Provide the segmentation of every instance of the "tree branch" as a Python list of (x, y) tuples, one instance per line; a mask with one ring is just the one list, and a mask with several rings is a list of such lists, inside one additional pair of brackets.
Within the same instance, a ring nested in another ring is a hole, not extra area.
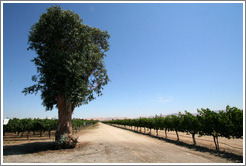
[(88, 88), (94, 88), (92, 90), (96, 89), (101, 83), (101, 82), (100, 80), (96, 86), (88, 86)]
[(87, 78), (88, 80), (89, 78), (92, 74), (94, 72), (95, 68), (93, 68), (93, 69), (89, 74)]

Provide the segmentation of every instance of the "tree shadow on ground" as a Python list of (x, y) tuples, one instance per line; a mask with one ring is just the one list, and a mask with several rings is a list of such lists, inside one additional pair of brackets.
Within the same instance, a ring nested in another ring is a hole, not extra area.
[(203, 152), (207, 152), (213, 155), (223, 158), (225, 158), (231, 161), (236, 162), (243, 163), (243, 156), (242, 156), (232, 153), (224, 151), (220, 151), (212, 149), (202, 146), (194, 145), (179, 141), (173, 140), (167, 138), (167, 139), (162, 137), (158, 137), (153, 135), (142, 133), (141, 133), (138, 131), (133, 130), (117, 126), (113, 126), (115, 127), (131, 131), (136, 133), (145, 135), (156, 139), (160, 140), (177, 145), (179, 146), (188, 148), (196, 151)]
[(52, 150), (56, 150), (55, 146), (55, 142), (54, 141), (52, 142), (38, 142), (28, 143), (17, 145), (13, 145), (3, 146), (3, 156), (14, 155), (18, 155), (27, 154), (36, 153), (44, 151)]
[(58, 148), (55, 142), (53, 141), (49, 141), (51, 142), (38, 142), (28, 143), (16, 145), (11, 145), (3, 146), (3, 156), (17, 155), (30, 154), (42, 152), (52, 152), (59, 153), (68, 152), (72, 152), (75, 150), (79, 150), (83, 149), (91, 143), (87, 142), (78, 142), (75, 148), (68, 147), (70, 148)]
[(15, 139), (11, 139), (7, 138), (9, 139), (4, 139), (4, 141), (9, 142), (17, 142), (15, 141), (21, 142), (32, 141), (36, 140), (37, 141), (43, 140), (47, 140), (50, 138), (46, 139), (48, 138), (37, 138), (23, 139), (18, 139), (18, 141), (15, 137)]

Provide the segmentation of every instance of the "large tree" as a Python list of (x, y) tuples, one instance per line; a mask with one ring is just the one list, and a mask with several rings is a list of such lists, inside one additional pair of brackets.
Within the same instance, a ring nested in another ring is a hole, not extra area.
[(105, 66), (104, 59), (106, 55), (105, 52), (109, 50), (109, 45), (108, 40), (110, 36), (107, 31), (102, 31), (98, 28), (94, 28), (84, 24), (82, 19), (80, 19), (79, 15), (69, 10), (63, 10), (58, 6), (54, 6), (47, 8), (47, 12), (41, 15), (39, 21), (32, 26), (29, 33), (28, 46), (28, 50), (30, 49), (36, 51), (37, 56), (32, 60), (37, 68), (37, 74), (31, 77), (36, 84), (32, 86), (23, 89), (23, 93), (27, 94), (41, 92), (42, 105), (46, 107), (46, 110), (51, 110), (55, 107), (58, 108), (58, 115), (59, 119), (58, 126), (56, 133), (56, 142), (65, 147), (73, 146), (76, 141), (72, 136), (72, 114), (75, 108), (87, 103), (96, 97), (102, 95), (103, 86), (107, 84), (109, 80)]

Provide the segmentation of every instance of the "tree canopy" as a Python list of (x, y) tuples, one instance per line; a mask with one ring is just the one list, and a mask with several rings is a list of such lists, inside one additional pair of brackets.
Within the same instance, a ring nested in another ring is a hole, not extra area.
[(31, 27), (28, 40), (28, 50), (30, 49), (35, 51), (37, 55), (32, 61), (37, 67), (37, 75), (32, 76), (32, 80), (36, 83), (32, 86), (28, 87), (23, 90), (24, 94), (41, 92), (42, 103), (46, 108), (46, 110), (52, 110), (54, 106), (57, 106), (57, 101), (59, 97), (64, 98), (66, 102), (69, 102), (78, 107), (82, 104), (86, 104), (97, 96), (102, 95), (103, 86), (107, 84), (109, 80), (103, 59), (104, 59), (106, 55), (105, 52), (109, 50), (109, 45), (108, 40), (110, 36), (107, 31), (102, 31), (98, 28), (94, 28), (84, 24), (82, 19), (80, 19), (79, 15), (69, 10), (63, 10), (58, 6), (52, 6), (47, 9), (47, 12), (42, 14), (38, 22)]

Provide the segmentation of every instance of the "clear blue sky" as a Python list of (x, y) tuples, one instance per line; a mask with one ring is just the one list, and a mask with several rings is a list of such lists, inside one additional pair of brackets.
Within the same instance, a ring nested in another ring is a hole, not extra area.
[[(87, 104), (75, 109), (73, 116), (78, 118), (99, 117), (137, 117), (142, 115), (149, 116), (157, 114), (170, 114), (186, 110), (193, 112), (201, 108), (209, 108), (213, 110), (225, 109), (226, 105), (235, 106), (242, 109), (243, 105), (243, 4), (164, 4), (74, 4), (58, 4), (64, 9), (71, 10), (80, 15), (85, 24), (108, 31), (111, 36), (110, 41), (110, 49), (105, 60), (111, 82), (103, 90), (104, 95)], [(27, 51), (28, 34), (31, 26), (38, 21), (39, 17), (51, 4), (4, 4), (3, 9), (3, 117), (13, 118), (38, 117), (57, 117), (57, 109), (46, 112), (41, 102), (40, 94), (24, 96), (21, 92), (23, 88), (32, 85), (31, 76), (36, 73), (36, 68), (30, 60), (36, 55), (33, 51)]]

